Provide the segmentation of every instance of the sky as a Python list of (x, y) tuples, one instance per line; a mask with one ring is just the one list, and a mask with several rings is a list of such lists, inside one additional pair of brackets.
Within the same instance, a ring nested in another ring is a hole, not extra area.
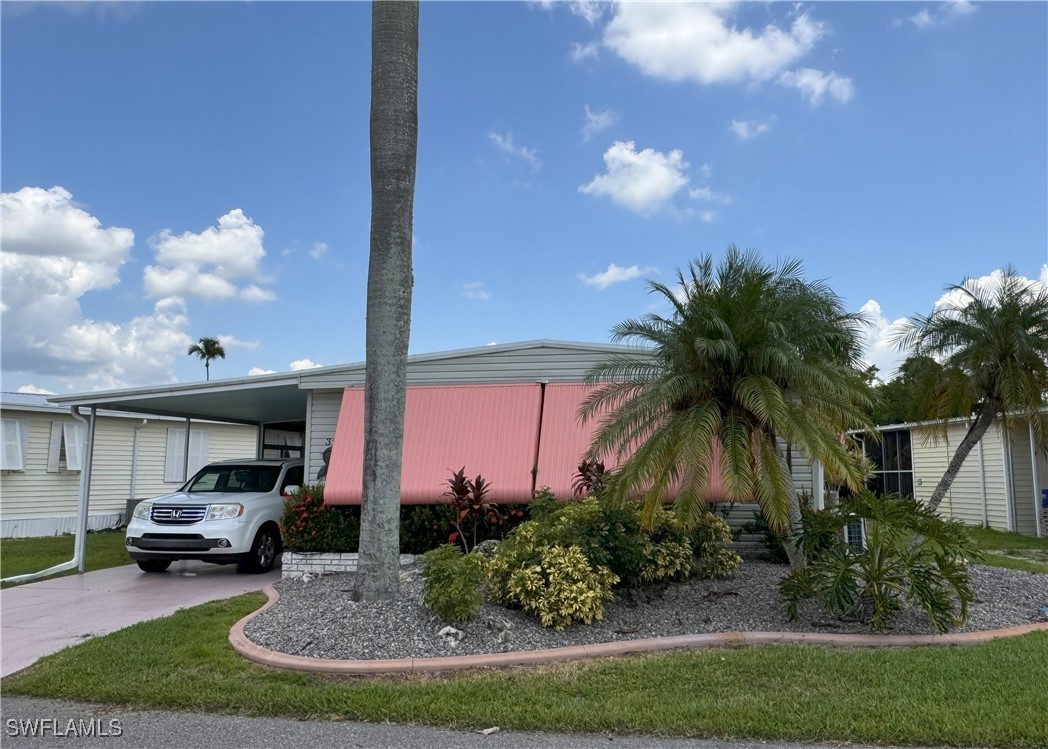
[[(868, 313), (867, 358), (888, 378), (903, 356), (889, 344), (892, 327), (909, 315), (930, 313), (949, 285), (992, 276), (1009, 263), (1033, 282), (1048, 283), (1048, 2), (810, 3), (422, 2), (420, 11), (419, 134), (414, 220), (414, 284), (410, 351), (414, 354), (539, 339), (608, 343), (612, 326), (627, 318), (663, 312), (646, 281), (672, 282), (678, 269), (704, 254), (720, 258), (730, 244), (757, 250), (768, 262), (800, 258), (806, 278), (826, 280), (849, 310)], [(213, 379), (362, 361), (364, 352), (369, 222), (370, 4), (354, 2), (5, 3), (0, 8), (0, 179), (2, 197), (2, 390), (67, 393), (204, 380), (204, 364), (185, 352), (200, 336), (220, 339), (227, 356), (210, 364)]]

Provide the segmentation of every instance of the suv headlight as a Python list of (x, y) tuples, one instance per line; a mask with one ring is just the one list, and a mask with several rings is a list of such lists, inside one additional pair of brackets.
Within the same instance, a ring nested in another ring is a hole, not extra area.
[(209, 507), (206, 520), (220, 520), (233, 519), (240, 516), (243, 512), (243, 505), (239, 504), (214, 504)]
[(149, 520), (151, 515), (152, 503), (150, 502), (140, 502), (134, 506), (133, 517), (137, 519)]

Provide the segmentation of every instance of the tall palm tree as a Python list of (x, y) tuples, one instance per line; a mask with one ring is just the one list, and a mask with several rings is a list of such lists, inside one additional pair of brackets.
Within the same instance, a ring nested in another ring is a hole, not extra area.
[(189, 347), (187, 354), (191, 356), (195, 355), (205, 363), (206, 376), (206, 380), (209, 381), (209, 369), (210, 361), (217, 358), (225, 358), (226, 354), (218, 339), (209, 337), (202, 337), (194, 344)]
[(418, 131), (418, 2), (374, 1), (372, 21), (372, 91), (370, 121), (372, 209), (367, 295), (364, 446), (359, 564), (354, 595), (358, 601), (375, 601), (393, 597), (399, 590), (399, 517), (406, 373), (412, 291), (412, 225)]
[(693, 519), (701, 508), (711, 472), (717, 472), (728, 496), (736, 500), (757, 500), (769, 524), (785, 534), (791, 563), (802, 566), (805, 560), (792, 541), (801, 519), (787, 452), (795, 447), (826, 465), (827, 470), (856, 486), (863, 480), (859, 463), (840, 438), (847, 429), (869, 426), (870, 393), (860, 357), (857, 329), (862, 317), (845, 311), (839, 298), (822, 281), (804, 281), (798, 260), (767, 266), (757, 254), (732, 247), (716, 268), (710, 255), (691, 262), (687, 274), (677, 270), (678, 289), (652, 281), (649, 288), (671, 307), (670, 317), (653, 314), (625, 321), (613, 328), (613, 340), (643, 345), (649, 356), (614, 355), (591, 370), (587, 380), (597, 386), (580, 407), (581, 418), (600, 420), (590, 450), (592, 456), (615, 454), (623, 461), (611, 479), (611, 497), (642, 496), (650, 510), (670, 491), (676, 491), (676, 508), (685, 520)]
[(966, 278), (961, 284), (949, 286), (946, 300), (928, 315), (913, 315), (895, 339), (897, 346), (916, 355), (931, 356), (943, 364), (943, 373), (926, 407), (927, 416), (942, 420), (957, 413), (970, 414), (975, 417), (929, 500), (929, 509), (936, 510), (972, 449), (976, 446), (996, 418), (1002, 416), (1009, 425), (1021, 420), (1031, 422), (1040, 444), (1048, 444), (1048, 315), (1048, 287), (1026, 280), (1010, 264), (987, 286)]

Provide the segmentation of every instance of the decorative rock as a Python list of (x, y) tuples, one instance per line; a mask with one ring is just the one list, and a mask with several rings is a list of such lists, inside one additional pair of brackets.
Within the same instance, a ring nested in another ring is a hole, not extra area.
[(453, 627), (449, 626), (446, 626), (438, 632), (438, 636), (447, 644), (452, 647), (457, 646), (464, 636), (464, 632)]
[(494, 554), (498, 547), (500, 542), (498, 540), (490, 539), (479, 543), (474, 547), (473, 552), (490, 559)]
[(320, 576), (316, 573), (312, 572), (306, 572), (301, 575), (302, 582), (306, 583), (310, 582)]
[(512, 625), (509, 620), (503, 617), (495, 615), (484, 616), (484, 624), (487, 629), (494, 634), (497, 642), (501, 644), (507, 644), (512, 638)]

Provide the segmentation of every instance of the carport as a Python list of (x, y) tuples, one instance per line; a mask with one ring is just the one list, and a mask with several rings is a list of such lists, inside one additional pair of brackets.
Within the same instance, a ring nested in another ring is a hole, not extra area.
[[(49, 402), (70, 407), (73, 417), (85, 425), (85, 453), (80, 476), (77, 528), (73, 559), (42, 571), (6, 579), (12, 582), (23, 582), (75, 568), (83, 574), (90, 499), (91, 477), (95, 444), (95, 424), (98, 411), (103, 410), (186, 419), (183, 471), (187, 468), (190, 445), (190, 425), (193, 420), (253, 425), (258, 429), (257, 456), (261, 458), (267, 446), (264, 438), (268, 428), (307, 432), (309, 392), (300, 388), (301, 376), (297, 373), (280, 373), (201, 383), (105, 391), (96, 393), (50, 397)], [(283, 448), (287, 445), (272, 445)]]

